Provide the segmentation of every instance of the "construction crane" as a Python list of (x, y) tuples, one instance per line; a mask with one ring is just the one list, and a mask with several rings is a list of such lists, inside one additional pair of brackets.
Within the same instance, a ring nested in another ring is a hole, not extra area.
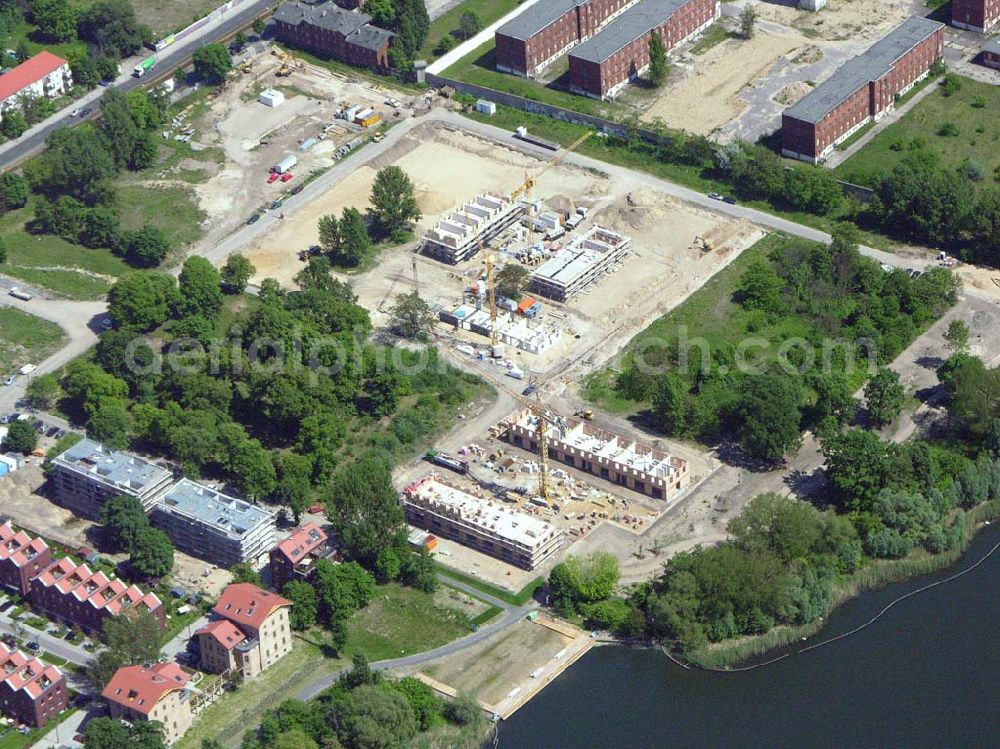
[(518, 403), (529, 410), (536, 419), (535, 434), (540, 470), (538, 486), (538, 496), (548, 504), (550, 497), (550, 492), (548, 466), (548, 444), (546, 431), (549, 426), (559, 426), (559, 421), (545, 407), (541, 400), (540, 392), (534, 383), (538, 381), (533, 378), (529, 382), (533, 389), (533, 398), (529, 398), (512, 390), (498, 378), (476, 367), (476, 373), (488, 380), (511, 397)]
[(524, 194), (527, 207), (526, 211), (530, 222), (532, 206), (532, 200), (531, 193), (539, 177), (549, 169), (561, 163), (571, 153), (586, 140), (593, 135), (593, 131), (588, 131), (578, 138), (555, 157), (547, 162), (532, 175), (526, 175), (525, 181), (511, 193), (510, 198), (513, 202)]
[(480, 240), (480, 251), (485, 252), (485, 260), (487, 276), (487, 284), (490, 313), (491, 327), (490, 335), (491, 339), (491, 356), (496, 356), (499, 344), (497, 325), (498, 318), (494, 277), (494, 267), (495, 257), (490, 253), (486, 253)]

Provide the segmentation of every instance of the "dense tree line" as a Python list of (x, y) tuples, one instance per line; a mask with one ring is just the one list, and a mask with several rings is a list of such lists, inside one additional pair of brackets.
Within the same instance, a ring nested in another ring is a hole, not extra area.
[(142, 578), (159, 578), (171, 573), (174, 559), (174, 548), (167, 534), (151, 526), (139, 500), (128, 496), (118, 496), (105, 503), (101, 510), (102, 533), (104, 540), (113, 551), (129, 553), (129, 567)]
[(364, 7), (364, 12), (372, 16), (373, 23), (396, 33), (396, 38), (390, 52), (390, 61), (393, 68), (400, 71), (406, 72), (412, 69), (412, 65), (425, 41), (430, 27), (430, 20), (423, 0), (369, 0)]
[[(27, 184), (38, 196), (34, 219), (28, 227), (33, 232), (54, 234), (72, 242), (93, 248), (107, 247), (137, 267), (154, 267), (162, 262), (170, 248), (161, 230), (147, 225), (135, 230), (126, 230), (121, 225), (113, 181), (122, 171), (137, 171), (149, 167), (156, 158), (158, 146), (153, 133), (167, 117), (167, 98), (160, 92), (134, 91), (124, 95), (116, 89), (109, 89), (101, 99), (102, 116), (98, 124), (57, 130), (47, 138), (45, 152), (25, 165), (24, 174)], [(5, 191), (11, 194), (13, 186)]]
[[(746, 339), (773, 331), (775, 348), (793, 331), (811, 346), (812, 357), (798, 347), (788, 350), (784, 367), (746, 357), (734, 340), (711, 341), (706, 360), (697, 346), (685, 352), (674, 330), (662, 345), (642, 350), (641, 362), (633, 355), (617, 378), (616, 390), (628, 399), (652, 402), (652, 415), (669, 435), (712, 441), (734, 436), (753, 457), (776, 460), (794, 448), (804, 428), (837, 426), (851, 420), (857, 407), (852, 395), (859, 368), (867, 367), (871, 357), (879, 364), (893, 360), (918, 333), (956, 300), (957, 282), (947, 269), (933, 269), (913, 280), (902, 270), (885, 271), (875, 262), (860, 255), (851, 229), (838, 230), (831, 247), (791, 240), (779, 244), (767, 257), (750, 264), (738, 281), (734, 301), (740, 306)], [(895, 373), (880, 370), (866, 395), (871, 416), (878, 423), (890, 422), (902, 404), (902, 393)], [(824, 359), (823, 353), (831, 340), (838, 343)]]
[(424, 735), (437, 747), (456, 749), (474, 749), (481, 745), (486, 727), (485, 716), (476, 701), (464, 695), (450, 701), (443, 700), (427, 685), (412, 676), (399, 679), (386, 677), (371, 668), (363, 657), (356, 656), (352, 669), (344, 673), (337, 684), (310, 701), (286, 700), (265, 716), (259, 728), (246, 732), (241, 749), (317, 749), (321, 747), (342, 749), (390, 749), (412, 745), (413, 741)]

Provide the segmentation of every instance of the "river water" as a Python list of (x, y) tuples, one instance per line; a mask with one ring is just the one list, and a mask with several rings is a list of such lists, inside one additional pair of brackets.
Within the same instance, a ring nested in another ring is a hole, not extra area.
[[(499, 727), (499, 749), (672, 749), (688, 747), (1000, 747), (1000, 549), (976, 569), (958, 579), (902, 601), (868, 629), (837, 642), (745, 673), (717, 673), (681, 669), (657, 651), (607, 647), (595, 648)], [(821, 631), (802, 646), (822, 641), (862, 624), (898, 596), (970, 566), (1000, 541), (1000, 525), (981, 531), (961, 561), (952, 569), (869, 592), (837, 609)]]

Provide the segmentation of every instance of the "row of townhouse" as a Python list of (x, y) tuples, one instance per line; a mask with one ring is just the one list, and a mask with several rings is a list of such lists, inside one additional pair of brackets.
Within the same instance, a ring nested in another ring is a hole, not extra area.
[(98, 521), (104, 504), (112, 498), (123, 495), (132, 497), (140, 502), (154, 526), (164, 531), (180, 551), (225, 568), (244, 562), (259, 567), (265, 563), (276, 534), (276, 513), (185, 478), (175, 481), (171, 471), (133, 454), (108, 448), (89, 439), (84, 439), (52, 460), (50, 471), (55, 500), (80, 515)]
[(44, 726), (48, 721), (57, 717), (69, 705), (66, 678), (57, 667), (46, 663), (35, 657), (27, 656), (19, 650), (0, 644), (0, 711), (4, 716), (18, 724), (36, 728)]
[(69, 626), (78, 626), (88, 632), (100, 632), (106, 619), (131, 609), (144, 609), (150, 611), (164, 627), (165, 623), (163, 604), (153, 592), (146, 593), (136, 586), (128, 584), (101, 571), (94, 572), (84, 563), (77, 563), (70, 556), (54, 560), (50, 548), (43, 539), (32, 537), (22, 530), (15, 530), (9, 522), (0, 526), (0, 584), (28, 600), (33, 609)]
[(784, 111), (782, 122), (782, 152), (784, 156), (814, 163), (821, 162), (831, 154), (836, 146), (870, 122), (878, 120), (894, 108), (896, 99), (925, 77), (934, 63), (944, 57), (944, 24), (921, 17), (910, 17), (863, 53), (847, 61), (829, 78), (796, 103)]

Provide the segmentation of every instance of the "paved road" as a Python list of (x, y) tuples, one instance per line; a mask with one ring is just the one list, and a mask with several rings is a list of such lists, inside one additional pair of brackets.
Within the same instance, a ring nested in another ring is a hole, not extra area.
[(28, 377), (21, 376), (13, 386), (0, 386), (0, 413), (11, 411), (23, 396), (30, 378), (56, 370), (81, 355), (97, 342), (100, 320), (106, 312), (107, 306), (104, 302), (82, 302), (51, 300), (36, 298), (28, 303), (11, 297), (0, 288), (0, 306), (13, 307), (59, 325), (68, 337), (67, 344), (42, 362), (36, 362), (37, 370)]
[[(251, 0), (245, 6), (207, 25), (191, 36), (159, 53), (156, 74), (168, 71), (184, 62), (198, 47), (225, 37), (248, 24), (271, 4), (274, 0)], [(103, 95), (104, 89), (99, 87), (46, 120), (30, 129), (19, 138), (0, 146), (0, 168), (6, 168), (18, 163), (40, 149), (49, 135), (56, 130), (79, 121), (70, 117), (70, 110), (90, 106), (96, 109), (95, 103)], [(122, 62), (123, 74), (112, 84), (124, 93), (146, 84), (148, 80), (135, 78), (131, 74), (133, 67), (150, 53), (144, 50), (144, 54)]]
[(193, 633), (208, 623), (208, 617), (202, 616), (183, 629), (170, 641), (161, 649), (161, 654), (169, 659), (175, 659), (181, 653), (185, 652), (189, 640)]
[[(6, 611), (0, 615), (0, 634), (13, 634), (26, 641), (37, 641), (43, 650), (57, 657), (65, 659), (75, 664), (84, 666), (90, 663), (92, 655), (81, 647), (64, 640), (24, 625), (20, 625), (17, 631)], [(25, 649), (26, 654), (31, 652)]]

